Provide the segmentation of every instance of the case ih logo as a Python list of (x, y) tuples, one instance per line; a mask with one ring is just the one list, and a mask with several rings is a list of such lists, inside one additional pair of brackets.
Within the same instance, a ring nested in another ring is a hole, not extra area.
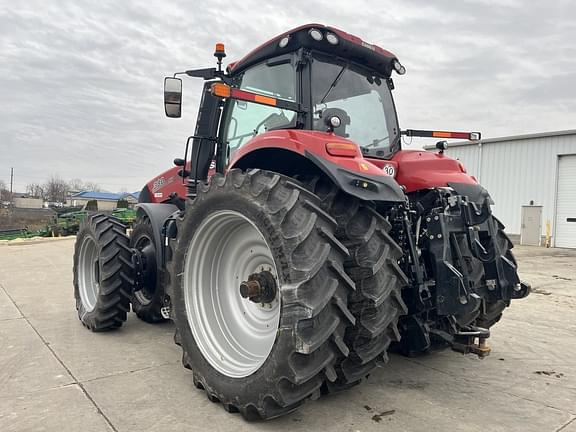
[(155, 192), (161, 188), (163, 187), (166, 182), (164, 177), (159, 177), (161, 178), (156, 179), (153, 184), (153, 192)]

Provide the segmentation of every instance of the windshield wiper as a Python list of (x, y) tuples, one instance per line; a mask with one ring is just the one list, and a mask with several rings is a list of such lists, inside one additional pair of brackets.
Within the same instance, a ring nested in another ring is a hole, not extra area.
[(324, 103), (325, 100), (332, 90), (338, 83), (340, 79), (347, 67), (347, 65), (344, 65), (336, 77), (323, 97), (318, 104), (318, 105)]

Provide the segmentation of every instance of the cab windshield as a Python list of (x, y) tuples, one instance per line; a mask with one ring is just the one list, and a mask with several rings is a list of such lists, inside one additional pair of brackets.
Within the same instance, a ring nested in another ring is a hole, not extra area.
[(312, 68), (313, 129), (326, 131), (327, 127), (325, 121), (326, 117), (337, 115), (341, 121), (340, 127), (333, 129), (335, 133), (351, 140), (360, 146), (364, 154), (369, 156), (383, 158), (390, 156), (393, 147), (399, 139), (399, 135), (395, 111), (389, 87), (385, 79), (346, 63), (339, 64), (317, 55), (314, 60)]

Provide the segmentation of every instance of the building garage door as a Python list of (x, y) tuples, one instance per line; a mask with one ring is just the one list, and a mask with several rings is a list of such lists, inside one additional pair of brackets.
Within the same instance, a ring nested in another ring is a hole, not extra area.
[(555, 247), (576, 248), (576, 155), (566, 155), (559, 158), (557, 201), (556, 227), (555, 236)]

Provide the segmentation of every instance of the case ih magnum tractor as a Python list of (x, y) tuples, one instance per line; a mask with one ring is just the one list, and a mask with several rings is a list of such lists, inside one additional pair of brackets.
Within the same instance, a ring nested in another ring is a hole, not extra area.
[[(459, 162), (444, 155), (445, 142), (438, 143), (439, 153), (401, 150), (401, 135), (479, 139), (479, 133), (400, 130), (392, 96), (392, 74), (406, 71), (392, 53), (338, 29), (311, 23), (271, 39), (223, 71), (224, 45), (216, 44), (217, 67), (180, 73), (205, 80), (195, 132), (188, 140), (183, 158), (174, 159), (174, 167), (149, 182), (141, 192), (137, 221), (129, 237), (120, 221), (100, 213), (87, 220), (78, 234), (74, 259), (74, 286), (78, 314), (83, 324), (93, 332), (120, 328), (131, 308), (142, 319), (151, 323), (171, 319), (176, 327), (175, 342), (182, 347), (184, 366), (192, 370), (194, 384), (229, 411), (240, 412), (246, 419), (278, 417), (295, 409), (307, 399), (351, 387), (370, 374), (376, 366), (386, 362), (389, 350), (415, 355), (449, 347), (460, 352), (487, 356), (489, 331), (512, 300), (527, 296), (530, 287), (519, 280), (511, 243), (490, 211), (491, 198)], [(165, 109), (168, 117), (181, 117), (182, 81), (176, 75), (165, 79)]]

